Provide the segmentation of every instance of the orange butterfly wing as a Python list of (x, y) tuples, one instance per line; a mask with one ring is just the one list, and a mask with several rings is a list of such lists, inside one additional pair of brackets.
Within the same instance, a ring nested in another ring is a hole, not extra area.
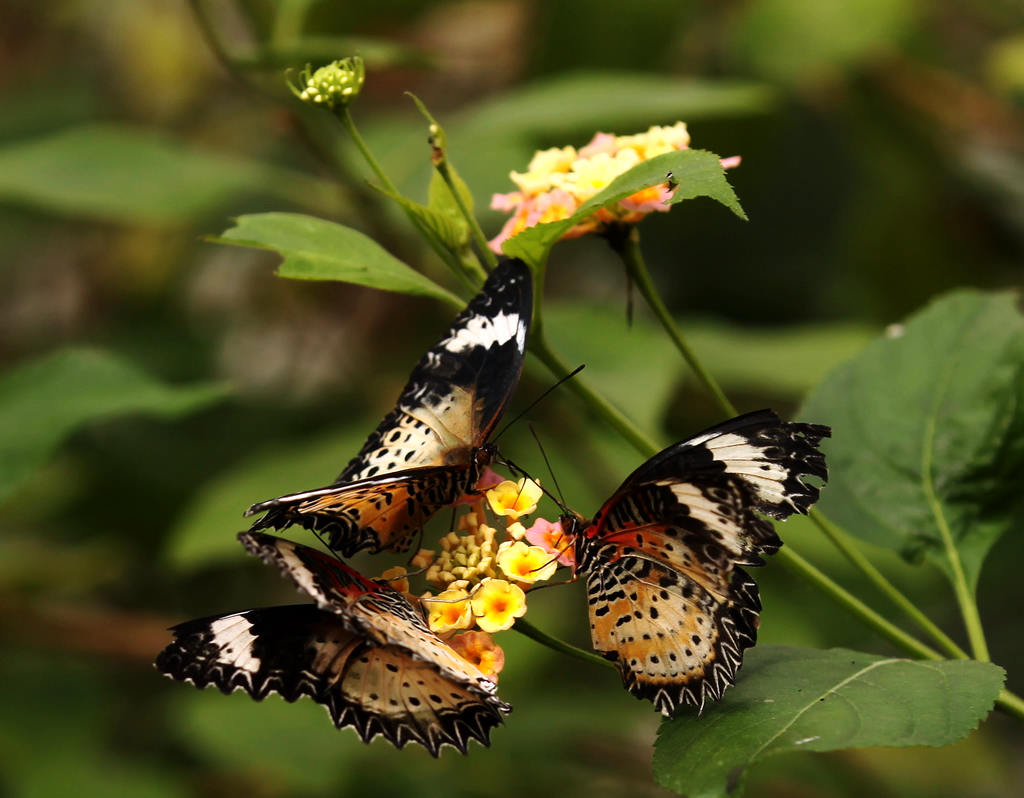
[(577, 571), (587, 575), (593, 645), (603, 656), (615, 662), (629, 691), (650, 700), (667, 716), (683, 703), (702, 707), (707, 700), (718, 700), (742, 663), (742, 651), (755, 643), (760, 602), (756, 585), (739, 566), (763, 564), (763, 555), (772, 554), (782, 545), (772, 526), (760, 514), (783, 518), (794, 512), (804, 512), (817, 499), (819, 488), (804, 481), (807, 476), (827, 478), (824, 457), (816, 448), (829, 429), (817, 425), (786, 423), (769, 411), (759, 411), (728, 421), (689, 440), (670, 447), (641, 465), (592, 519), (576, 532)]
[(363, 576), (328, 555), (281, 538), (252, 532), (239, 535), (248, 550), (277, 567), (317, 604), (266, 608), (186, 622), (174, 628), (175, 640), (157, 657), (156, 665), (163, 673), (201, 688), (213, 683), (226, 694), (240, 688), (259, 701), (273, 691), (293, 702), (304, 694), (326, 707), (337, 728), (352, 727), (366, 743), (379, 734), (399, 748), (412, 741), (421, 744), (434, 756), (447, 744), (465, 753), (471, 738), (488, 745), (490, 731), (511, 708), (495, 696), (496, 684), (428, 629), (422, 615), (397, 591)]
[[(504, 411), (520, 376), (532, 310), (532, 278), (528, 267), (520, 260), (502, 261), (448, 331), (418, 362), (394, 409), (382, 421), (332, 485), (316, 490), (291, 494), (253, 505), (245, 515), (267, 514), (251, 528), (279, 528), (296, 523), (330, 535), (330, 546), (348, 556), (363, 548), (373, 551), (406, 549), (412, 542), (412, 533), (441, 508), (474, 491), (482, 467), (489, 464), (493, 452), (486, 442)], [(408, 502), (408, 511), (390, 509), (401, 506)], [(377, 506), (378, 499), (389, 507)]]

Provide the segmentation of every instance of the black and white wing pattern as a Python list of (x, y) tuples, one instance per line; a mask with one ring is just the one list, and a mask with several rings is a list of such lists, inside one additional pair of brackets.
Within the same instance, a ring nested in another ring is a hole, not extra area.
[(418, 362), (396, 404), (334, 483), (326, 487), (297, 493), (252, 505), (246, 515), (267, 512), (252, 528), (280, 528), (294, 523), (327, 534), (331, 548), (348, 557), (361, 549), (402, 551), (409, 547), (417, 530), (438, 510), (473, 492), (483, 467), (490, 463), (495, 451), (487, 441), (503, 413), (520, 377), (532, 310), (532, 278), (528, 267), (520, 260), (505, 260), (490, 274), (481, 291), (458, 316), (447, 333)]
[(662, 714), (671, 715), (682, 703), (702, 708), (707, 700), (717, 700), (734, 680), (745, 649), (755, 644), (760, 604), (757, 586), (740, 566), (759, 566), (783, 544), (763, 514), (782, 520), (795, 512), (805, 513), (819, 496), (819, 486), (804, 481), (808, 477), (827, 480), (826, 461), (817, 446), (831, 431), (822, 425), (783, 422), (769, 409), (740, 416), (666, 449), (638, 467), (590, 521), (569, 518), (567, 526), (575, 537), (577, 573), (586, 574), (593, 648), (616, 664), (630, 693), (652, 701)]
[(242, 533), (243, 545), (266, 561), (277, 565), (300, 589), (313, 597), (318, 604), (262, 608), (186, 622), (173, 628), (174, 640), (157, 656), (157, 669), (175, 679), (190, 682), (200, 689), (212, 683), (225, 693), (241, 689), (258, 701), (273, 692), (292, 702), (304, 695), (325, 706), (337, 728), (352, 727), (365, 743), (380, 735), (399, 748), (412, 741), (422, 745), (435, 757), (446, 744), (465, 753), (472, 738), (487, 746), (490, 732), (510, 709), (495, 696), (496, 684), (431, 632), (421, 616), (401, 594), (308, 547), (260, 533)]

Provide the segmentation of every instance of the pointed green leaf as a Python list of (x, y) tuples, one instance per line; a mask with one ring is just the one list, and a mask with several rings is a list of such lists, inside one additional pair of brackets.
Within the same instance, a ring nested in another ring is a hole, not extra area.
[(165, 224), (180, 223), (220, 207), (231, 198), (244, 193), (257, 192), (308, 205), (330, 201), (330, 186), (297, 172), (198, 148), (156, 132), (112, 125), (93, 125), (62, 131), (45, 138), (12, 143), (0, 148), (0, 197), (29, 203), (54, 211), (106, 220)]
[(641, 190), (666, 182), (669, 172), (678, 186), (669, 204), (700, 196), (707, 196), (723, 204), (741, 218), (746, 218), (737, 198), (726, 178), (718, 156), (710, 152), (689, 149), (664, 154), (643, 162), (617, 177), (610, 185), (586, 202), (570, 217), (562, 221), (536, 225), (527, 229), (505, 242), (503, 249), (507, 255), (521, 258), (535, 265), (543, 264), (552, 245), (571, 228), (598, 210), (611, 205)]
[(284, 259), (276, 272), (281, 277), (310, 280), (336, 280), (394, 292), (434, 297), (460, 308), (465, 304), (456, 296), (397, 259), (366, 235), (346, 226), (307, 215), (288, 213), (264, 213), (240, 216), (235, 225), (215, 240), (222, 243), (276, 250)]
[(783, 646), (762, 646), (749, 651), (737, 684), (699, 718), (690, 714), (662, 722), (652, 765), (658, 783), (690, 798), (739, 798), (748, 768), (769, 756), (796, 751), (822, 751), (871, 746), (944, 746), (965, 737), (990, 712), (1003, 683), (1004, 671), (994, 664), (971, 661), (917, 661), (881, 657), (845, 649), (817, 650)]
[[(454, 199), (451, 190), (439, 172), (435, 170), (432, 175), (429, 186), (428, 201), (429, 207), (436, 210), (456, 217), (464, 222), (461, 211)], [(474, 200), (470, 189), (460, 177), (454, 167), (449, 163), (448, 168), (452, 181), (465, 207), (472, 213), (474, 209)]]
[(110, 352), (84, 348), (67, 348), (19, 365), (0, 378), (0, 499), (5, 498), (35, 470), (45, 463), (64, 438), (82, 424), (125, 413), (140, 412), (171, 419), (195, 411), (221, 399), (228, 393), (225, 386), (210, 383), (173, 387), (157, 380)]
[[(435, 250), (457, 251), (469, 242), (468, 226), (459, 213), (454, 215), (439, 208), (429, 207), (411, 200), (400, 194), (394, 194), (383, 189), (378, 189), (386, 196), (402, 206), (421, 223), (424, 234), (432, 239), (430, 243)], [(452, 195), (448, 192), (449, 201)]]
[(960, 291), (937, 300), (828, 376), (796, 416), (802, 419), (832, 425), (834, 437), (826, 444), (831, 476), (819, 507), (850, 532), (873, 543), (898, 550), (909, 560), (929, 559), (954, 577), (954, 560), (960, 560), (969, 586), (974, 588), (984, 557), (997, 538), (1011, 526), (1024, 501), (1019, 475), (1024, 467), (1024, 323), (1016, 294)]

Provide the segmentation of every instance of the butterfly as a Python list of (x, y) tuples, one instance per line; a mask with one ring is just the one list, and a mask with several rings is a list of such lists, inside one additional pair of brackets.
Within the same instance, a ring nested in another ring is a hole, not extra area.
[(577, 574), (586, 574), (592, 642), (596, 651), (615, 664), (628, 691), (651, 702), (666, 716), (685, 703), (702, 709), (707, 700), (718, 700), (734, 679), (745, 649), (755, 644), (761, 606), (757, 586), (740, 566), (759, 566), (783, 544), (766, 516), (782, 520), (795, 512), (806, 513), (819, 496), (819, 487), (804, 481), (807, 476), (827, 480), (826, 460), (817, 445), (831, 430), (821, 425), (783, 422), (769, 409), (736, 417), (660, 452), (635, 470), (589, 522), (577, 516), (563, 517), (563, 526), (573, 540)]
[(421, 743), (435, 758), (446, 744), (466, 753), (470, 738), (488, 746), (490, 732), (512, 708), (496, 697), (496, 683), (430, 631), (422, 616), (404, 596), (386, 583), (369, 579), (335, 559), (309, 547), (263, 533), (246, 532), (238, 536), (249, 552), (280, 568), (315, 604), (268, 607), (189, 621), (173, 627), (174, 639), (156, 658), (157, 669), (176, 680), (192, 682), (198, 689), (213, 684), (226, 694), (241, 689), (258, 701), (274, 691), (291, 703), (304, 694), (326, 707), (337, 728), (352, 727), (365, 743), (380, 735), (399, 748), (410, 742)]
[(279, 528), (296, 523), (327, 536), (329, 547), (347, 557), (362, 549), (403, 551), (408, 549), (422, 525), (440, 509), (475, 491), (479, 477), (496, 456), (496, 447), (487, 441), (503, 412), (520, 377), (532, 310), (532, 275), (524, 262), (508, 258), (491, 273), (480, 292), (415, 367), (393, 410), (386, 416), (334, 483), (327, 487), (291, 494), (253, 505), (245, 515), (265, 514), (251, 529)]

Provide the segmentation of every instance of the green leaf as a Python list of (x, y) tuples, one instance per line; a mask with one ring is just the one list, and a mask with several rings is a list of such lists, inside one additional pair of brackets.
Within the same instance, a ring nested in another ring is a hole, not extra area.
[(349, 227), (307, 215), (287, 213), (264, 213), (240, 216), (235, 225), (214, 241), (223, 243), (269, 249), (279, 252), (283, 260), (276, 273), (281, 277), (310, 280), (336, 280), (394, 292), (433, 297), (460, 308), (465, 304), (453, 294), (397, 259), (369, 237)]
[(775, 103), (774, 92), (766, 85), (746, 82), (682, 80), (643, 73), (571, 73), (541, 81), (474, 108), (466, 118), (450, 125), (453, 140), (466, 140), (469, 134), (487, 131), (487, 136), (518, 137), (533, 140), (554, 138), (578, 131), (614, 130), (619, 134), (638, 132), (654, 122), (703, 119), (766, 111)]
[(814, 0), (762, 0), (746, 6), (737, 17), (734, 49), (738, 58), (750, 62), (756, 71), (768, 78), (793, 83), (806, 83), (832, 74), (838, 68), (855, 66), (885, 52), (899, 48), (904, 37), (914, 28), (917, 6), (910, 0), (841, 0), (825, 3)]
[(244, 511), (254, 503), (292, 492), (330, 484), (345, 465), (358, 451), (371, 427), (361, 425), (324, 436), (315, 441), (273, 450), (249, 460), (209, 482), (191, 505), (187, 506), (169, 536), (167, 556), (172, 565), (184, 569), (200, 567), (214, 562), (238, 560), (240, 548), (233, 532), (244, 528), (249, 522), (243, 518)]
[(230, 199), (244, 193), (257, 192), (308, 205), (330, 200), (327, 184), (285, 169), (197, 148), (155, 132), (111, 125), (95, 125), (69, 129), (44, 138), (19, 142), (0, 148), (0, 197), (39, 206), (47, 210), (105, 220), (134, 223), (181, 223), (221, 207)]
[[(658, 429), (675, 384), (693, 376), (659, 326), (640, 313), (627, 325), (624, 291), (617, 314), (606, 305), (555, 302), (545, 306), (546, 329), (555, 349), (572, 364), (587, 363), (586, 375), (600, 392), (610, 398), (644, 430)], [(843, 324), (811, 324), (780, 328), (740, 327), (704, 319), (680, 319), (679, 324), (694, 350), (708, 363), (713, 363), (715, 375), (721, 383), (747, 393), (757, 392), (800, 399), (834, 367), (863, 349), (873, 336), (865, 326)]]
[(142, 412), (165, 418), (173, 418), (199, 410), (223, 398), (227, 393), (226, 386), (210, 383), (176, 386), (162, 383), (112, 353), (88, 348), (67, 348), (19, 365), (0, 378), (0, 499), (6, 498), (36, 469), (43, 465), (65, 437), (83, 424), (128, 412)]
[(1017, 294), (962, 291), (942, 297), (874, 343), (859, 356), (832, 372), (797, 414), (800, 419), (832, 425), (833, 436), (827, 447), (831, 478), (819, 507), (855, 536), (900, 551), (909, 561), (927, 557), (955, 580), (958, 559), (972, 591), (985, 556), (998, 537), (1010, 527), (1024, 500), (1019, 475), (1024, 467), (1024, 318), (1017, 307)]
[(364, 756), (363, 745), (352, 732), (335, 730), (323, 707), (304, 697), (290, 705), (274, 693), (258, 703), (239, 691), (227, 697), (212, 688), (199, 692), (189, 687), (175, 685), (174, 701), (170, 706), (170, 718), (182, 745), (204, 759), (213, 759), (220, 767), (257, 774), (267, 783), (286, 786), (279, 794), (302, 795), (335, 793), (346, 762)]
[[(449, 187), (439, 172), (435, 170), (431, 178), (429, 187), (428, 202), (429, 207), (436, 210), (463, 220), (462, 213), (455, 200)], [(452, 180), (466, 208), (472, 213), (474, 209), (474, 201), (471, 191), (464, 181), (460, 178), (454, 167), (449, 162), (448, 167)]]
[(612, 181), (608, 186), (585, 203), (570, 217), (562, 221), (536, 225), (521, 232), (502, 246), (508, 256), (519, 257), (537, 266), (545, 261), (551, 246), (571, 228), (598, 210), (613, 204), (641, 190), (666, 182), (666, 176), (670, 171), (678, 186), (669, 204), (700, 196), (707, 196), (723, 204), (741, 218), (746, 218), (735, 194), (727, 181), (718, 156), (706, 151), (689, 149), (664, 154), (638, 164)]
[(439, 209), (426, 206), (409, 199), (403, 195), (390, 192), (382, 188), (377, 188), (380, 192), (402, 206), (422, 224), (424, 234), (432, 239), (431, 244), (435, 251), (457, 251), (469, 242), (468, 226), (461, 215), (456, 216)]
[(888, 658), (843, 649), (817, 650), (783, 646), (762, 646), (749, 651), (737, 684), (700, 718), (691, 715), (663, 721), (655, 748), (653, 763), (654, 776), (661, 785), (692, 798), (739, 797), (748, 768), (769, 756), (796, 751), (822, 751), (871, 746), (944, 746), (965, 737), (990, 712), (1003, 683), (1004, 671), (994, 664), (964, 660), (935, 662)]

